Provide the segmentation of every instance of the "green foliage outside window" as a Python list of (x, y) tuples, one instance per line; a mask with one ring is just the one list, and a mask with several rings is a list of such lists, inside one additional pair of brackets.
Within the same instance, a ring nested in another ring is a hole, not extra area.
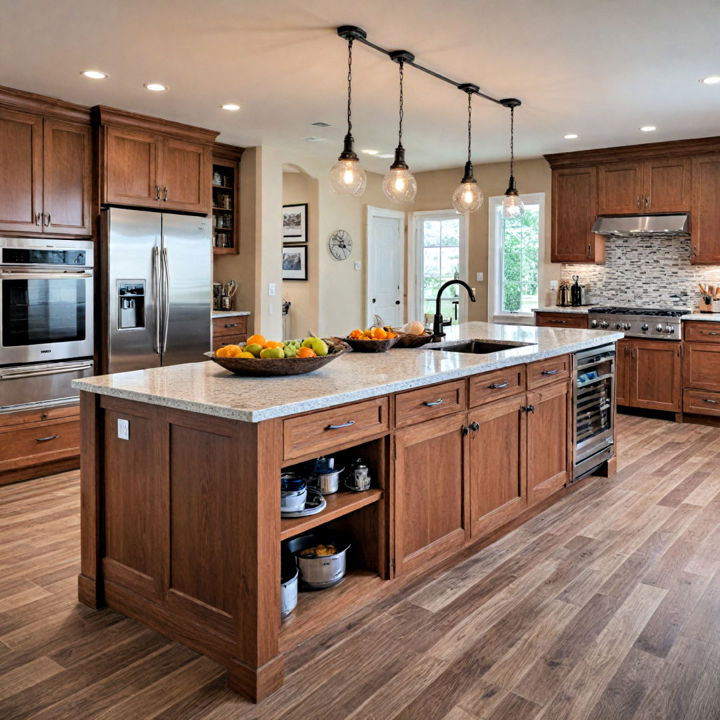
[(526, 205), (524, 213), (518, 218), (504, 219), (498, 209), (502, 243), (502, 299), (504, 312), (528, 312), (538, 304), (539, 218), (539, 205)]

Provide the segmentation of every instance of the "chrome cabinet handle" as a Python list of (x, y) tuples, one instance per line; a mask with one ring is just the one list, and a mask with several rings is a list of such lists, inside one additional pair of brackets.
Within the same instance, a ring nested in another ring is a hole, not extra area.
[(541, 372), (542, 375), (549, 376), (555, 375), (559, 373), (559, 369), (555, 369), (551, 370), (545, 370)]
[(159, 185), (155, 185), (155, 195), (154, 200), (159, 201), (160, 199), (160, 191), (161, 189)]
[(51, 223), (51, 213), (47, 212), (49, 213), (43, 213), (43, 224), (45, 227), (49, 227)]
[(238, 323), (226, 323), (228, 324), (224, 324), (224, 328), (231, 328), (236, 327), (240, 324)]
[(703, 400), (705, 403), (712, 404), (720, 404), (717, 400), (715, 400), (708, 398), (703, 398)]
[(167, 186), (164, 186), (163, 191), (163, 200), (165, 203), (168, 199), (168, 190)]
[(505, 388), (509, 386), (509, 381), (502, 381), (504, 382), (497, 383), (493, 383), (488, 386), (488, 389), (501, 389)]
[(650, 198), (649, 196), (645, 196), (644, 203), (644, 207), (647, 208), (649, 207), (650, 203)]
[(636, 202), (638, 210), (641, 206), (641, 200), (640, 196), (637, 196), (637, 200)]
[(480, 425), (475, 421), (473, 421), (469, 426), (469, 427), (471, 431), (476, 432), (480, 429)]
[(567, 324), (568, 321), (566, 320), (554, 319), (550, 319), (550, 322), (554, 324)]
[(694, 246), (692, 248), (692, 254), (693, 256), (697, 256), (697, 248), (698, 247)]
[(587, 249), (587, 257), (591, 257), (592, 255), (592, 247), (590, 242), (588, 242)]
[(336, 430), (352, 426), (356, 423), (351, 420), (344, 423), (335, 425), (336, 424), (331, 424), (326, 427), (325, 430)]
[(37, 226), (41, 226), (41, 219), (44, 219), (44, 215), (39, 212), (35, 214), (35, 223), (33, 223)]
[(706, 335), (716, 336), (720, 334), (716, 331), (707, 331)]
[(427, 401), (423, 402), (423, 405), (427, 407), (433, 407), (438, 406), (444, 403), (444, 399), (438, 399), (434, 401)]
[(39, 438), (35, 438), (35, 442), (41, 443), (53, 440), (59, 438), (59, 435), (50, 435), (52, 436), (48, 436)]

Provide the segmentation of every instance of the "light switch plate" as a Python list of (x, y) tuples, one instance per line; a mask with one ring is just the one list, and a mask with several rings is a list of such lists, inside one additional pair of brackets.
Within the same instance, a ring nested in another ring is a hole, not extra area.
[(558, 287), (558, 281), (556, 280), (551, 280), (550, 283), (550, 290), (553, 291), (557, 291)]
[(476, 272), (476, 281), (479, 282), (483, 282), (484, 280), (484, 273), (482, 272)]
[(269, 283), (268, 288), (268, 292), (269, 296), (275, 296), (276, 294), (276, 284), (274, 283)]
[(117, 438), (124, 440), (129, 440), (130, 432), (129, 420), (125, 419), (118, 418), (117, 423)]

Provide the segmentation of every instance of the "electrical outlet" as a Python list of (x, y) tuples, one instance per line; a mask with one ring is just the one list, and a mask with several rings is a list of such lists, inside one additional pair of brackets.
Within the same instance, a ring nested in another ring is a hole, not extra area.
[(117, 438), (124, 440), (129, 440), (130, 436), (130, 427), (129, 420), (119, 418), (117, 421)]
[(354, 269), (355, 271), (359, 271), (361, 268), (361, 261), (360, 263), (359, 261), (354, 263)]
[(476, 281), (479, 282), (483, 282), (484, 280), (484, 273), (482, 272), (476, 272)]
[(557, 291), (558, 289), (558, 281), (556, 280), (551, 280), (550, 283), (550, 290), (553, 291)]
[(268, 288), (268, 292), (269, 296), (275, 296), (276, 294), (276, 283), (269, 283)]

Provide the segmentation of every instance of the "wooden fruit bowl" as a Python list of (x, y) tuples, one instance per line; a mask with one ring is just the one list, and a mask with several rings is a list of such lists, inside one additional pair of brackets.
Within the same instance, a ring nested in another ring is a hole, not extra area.
[(399, 335), (398, 337), (382, 340), (367, 340), (351, 338), (347, 337), (342, 339), (346, 343), (355, 351), (360, 352), (369, 352), (374, 353), (385, 352), (395, 345), (399, 339)]
[(414, 335), (395, 330), (398, 334), (397, 348), (418, 348), (432, 341), (433, 335), (431, 331), (426, 331), (421, 335)]
[(304, 374), (320, 369), (347, 351), (344, 345), (331, 339), (325, 339), (329, 350), (328, 355), (314, 358), (284, 358), (278, 359), (217, 357), (214, 352), (206, 352), (204, 355), (225, 369), (239, 376), (270, 377), (286, 376)]

